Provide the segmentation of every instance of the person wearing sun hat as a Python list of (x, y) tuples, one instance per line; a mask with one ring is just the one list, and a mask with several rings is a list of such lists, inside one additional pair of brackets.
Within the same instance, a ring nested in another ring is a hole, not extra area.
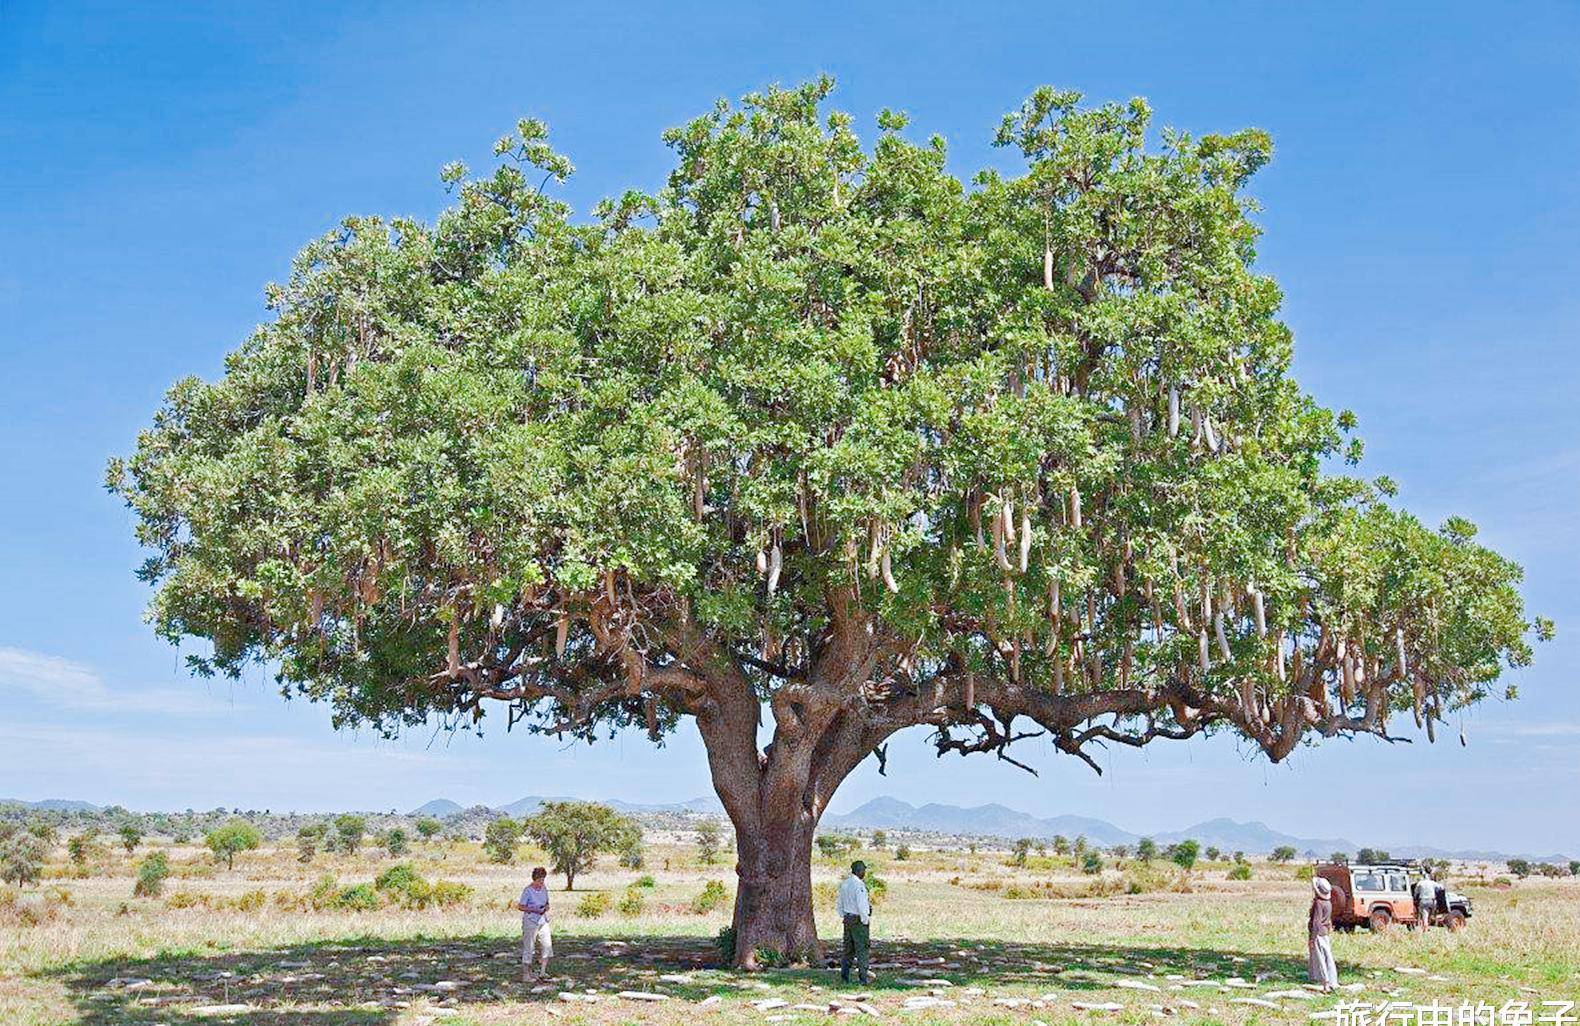
[(1308, 969), (1310, 981), (1320, 985), (1324, 993), (1331, 992), (1337, 984), (1337, 971), (1331, 945), (1332, 923), (1332, 887), (1328, 880), (1316, 876), (1313, 880), (1313, 898), (1308, 914)]

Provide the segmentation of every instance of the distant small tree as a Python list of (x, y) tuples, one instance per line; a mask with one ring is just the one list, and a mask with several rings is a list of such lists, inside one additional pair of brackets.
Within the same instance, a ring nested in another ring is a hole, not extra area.
[(870, 842), (873, 849), (878, 850), (882, 850), (886, 848), (888, 843), (888, 838), (885, 830), (878, 829), (873, 831)]
[(1083, 872), (1089, 875), (1094, 875), (1102, 872), (1104, 865), (1103, 860), (1099, 853), (1095, 851), (1089, 851), (1084, 854), (1081, 867)]
[(574, 889), (575, 875), (594, 866), (599, 853), (619, 850), (630, 842), (631, 835), (641, 833), (636, 823), (608, 806), (592, 802), (566, 801), (545, 803), (537, 814), (524, 822), (526, 832), (548, 853), (553, 871), (565, 874), (568, 891)]
[(347, 855), (355, 855), (361, 846), (367, 830), (366, 820), (362, 816), (348, 813), (336, 817), (334, 823), (336, 847)]
[(381, 838), (382, 845), (391, 857), (400, 857), (408, 852), (410, 845), (409, 838), (404, 829), (395, 827), (388, 830)]
[(1129, 855), (1129, 846), (1125, 844), (1117, 844), (1110, 847), (1110, 852), (1116, 858), (1123, 859)]
[(1522, 858), (1515, 858), (1507, 861), (1507, 867), (1509, 871), (1517, 877), (1523, 879), (1528, 877), (1532, 871), (1531, 863), (1527, 860)]
[(1246, 855), (1244, 851), (1236, 850), (1233, 854), (1233, 861), (1238, 864), (1246, 863)]
[(1205, 851), (1205, 855), (1208, 861), (1217, 861), (1221, 855), (1220, 849), (1215, 846), (1208, 846)]
[(1013, 849), (1013, 865), (1023, 867), (1027, 864), (1027, 860), (1032, 844), (1031, 838), (1020, 838), (1014, 842)]
[(483, 848), (490, 862), (503, 865), (514, 861), (523, 828), (521, 823), (507, 816), (500, 816), (489, 823), (485, 830), (483, 842)]
[(68, 856), (73, 863), (80, 867), (95, 858), (101, 853), (102, 849), (99, 843), (97, 829), (89, 828), (69, 838), (67, 842), (67, 848)]
[(699, 859), (703, 864), (712, 865), (717, 861), (720, 845), (720, 834), (718, 824), (710, 819), (702, 822), (695, 831), (696, 842), (699, 850)]
[(118, 834), (124, 849), (128, 855), (132, 854), (141, 842), (144, 836), (144, 830), (134, 822), (126, 822), (119, 827)]
[(1148, 837), (1140, 840), (1137, 845), (1137, 857), (1143, 862), (1150, 862), (1157, 856), (1157, 844), (1152, 838)]
[(1347, 863), (1349, 860), (1347, 854), (1341, 851), (1335, 851), (1329, 855), (1329, 861), (1335, 863)]
[(1296, 856), (1296, 851), (1293, 846), (1283, 845), (1274, 848), (1270, 854), (1270, 861), (1278, 863), (1286, 863), (1293, 860)]
[(262, 840), (260, 833), (251, 823), (239, 818), (234, 818), (206, 834), (206, 842), (216, 862), (224, 862), (228, 870), (233, 869), (236, 855), (242, 852), (258, 849)]
[(327, 826), (321, 822), (300, 827), (296, 837), (297, 853), (297, 860), (304, 865), (311, 863), (327, 833)]
[(1390, 855), (1386, 850), (1363, 847), (1357, 853), (1357, 862), (1363, 864), (1385, 863), (1391, 861)]
[(443, 825), (438, 819), (424, 816), (418, 819), (415, 824), (415, 828), (420, 838), (424, 841), (430, 841), (442, 831)]
[(859, 846), (858, 839), (850, 835), (835, 833), (818, 834), (815, 838), (815, 843), (820, 853), (827, 858), (839, 858), (856, 850)]
[(1569, 861), (1568, 865), (1569, 871), (1571, 876), (1580, 877), (1580, 859), (1578, 859)]
[(1194, 840), (1188, 839), (1171, 846), (1169, 858), (1182, 868), (1188, 870), (1194, 866), (1200, 851), (1199, 843)]
[(911, 849), (908, 844), (902, 842), (895, 848), (895, 858), (899, 861), (908, 861), (911, 857)]
[(1070, 842), (1063, 834), (1053, 836), (1052, 843), (1053, 851), (1058, 855), (1065, 855), (1069, 853), (1070, 849)]
[(133, 891), (134, 896), (153, 898), (161, 894), (166, 880), (171, 873), (167, 855), (162, 851), (155, 851), (143, 859), (138, 868), (137, 876)]
[(43, 866), (48, 850), (44, 842), (33, 832), (26, 830), (16, 830), (6, 835), (0, 835), (0, 881), (18, 886), (26, 886), (37, 882), (41, 878)]
[(1071, 847), (1072, 854), (1079, 860), (1084, 855), (1088, 847), (1088, 841), (1084, 835), (1079, 835), (1075, 839)]
[(618, 850), (618, 860), (621, 866), (628, 869), (642, 869), (645, 863), (645, 848), (640, 830), (632, 832)]

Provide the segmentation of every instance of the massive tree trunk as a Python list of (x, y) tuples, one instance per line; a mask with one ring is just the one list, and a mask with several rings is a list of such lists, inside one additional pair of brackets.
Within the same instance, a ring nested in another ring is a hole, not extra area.
[(750, 968), (756, 964), (759, 950), (772, 952), (789, 962), (810, 962), (821, 955), (813, 915), (810, 874), (811, 854), (817, 818), (797, 801), (788, 807), (763, 807), (745, 831), (737, 824), (737, 890), (733, 924), (736, 948), (735, 964)]
[(858, 714), (839, 703), (820, 705), (812, 687), (799, 696), (777, 696), (771, 708), (774, 726), (772, 741), (759, 752), (756, 741), (762, 707), (743, 679), (713, 687), (695, 715), (706, 748), (714, 786), (735, 830), (737, 850), (737, 891), (733, 921), (736, 967), (756, 968), (760, 953), (771, 953), (775, 959), (797, 963), (817, 960), (820, 950), (813, 915), (810, 874), (812, 846), (817, 825), (835, 788), (889, 731), (870, 729)]

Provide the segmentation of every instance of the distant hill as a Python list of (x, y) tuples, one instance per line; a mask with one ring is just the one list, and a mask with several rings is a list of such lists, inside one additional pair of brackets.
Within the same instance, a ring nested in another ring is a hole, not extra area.
[(1204, 845), (1216, 846), (1226, 851), (1244, 851), (1254, 853), (1267, 853), (1280, 846), (1290, 846), (1303, 855), (1309, 852), (1324, 858), (1335, 852), (1354, 853), (1359, 846), (1345, 839), (1319, 839), (1295, 837), (1275, 830), (1260, 822), (1241, 823), (1227, 818), (1218, 818), (1199, 823), (1185, 830), (1154, 835), (1154, 840), (1161, 844), (1172, 844), (1188, 838), (1196, 839)]
[(1313, 852), (1323, 857), (1338, 851), (1353, 853), (1358, 846), (1348, 840), (1299, 838), (1273, 830), (1260, 822), (1242, 823), (1228, 819), (1208, 820), (1183, 830), (1145, 835), (1129, 831), (1103, 820), (1071, 815), (1037, 817), (996, 803), (966, 808), (934, 803), (916, 807), (895, 798), (876, 798), (848, 813), (824, 815), (823, 824), (833, 828), (908, 830), (967, 836), (1048, 839), (1060, 834), (1072, 840), (1080, 835), (1101, 846), (1132, 845), (1146, 835), (1163, 845), (1190, 838), (1206, 846), (1263, 854), (1286, 844), (1300, 853)]
[(99, 811), (100, 807), (84, 801), (60, 799), (50, 799), (32, 802), (15, 799), (0, 799), (0, 806), (13, 805), (43, 811), (66, 812), (90, 812)]
[(464, 811), (464, 807), (455, 801), (441, 798), (432, 800), (412, 810), (408, 815), (415, 816), (424, 816), (440, 818)]
[(923, 831), (956, 835), (1011, 838), (1028, 837), (1047, 839), (1061, 834), (1070, 838), (1084, 835), (1088, 840), (1104, 846), (1133, 843), (1138, 837), (1102, 820), (1076, 816), (1036, 817), (996, 803), (967, 808), (934, 803), (916, 807), (898, 799), (883, 797), (874, 799), (848, 813), (824, 815), (823, 825), (833, 827)]

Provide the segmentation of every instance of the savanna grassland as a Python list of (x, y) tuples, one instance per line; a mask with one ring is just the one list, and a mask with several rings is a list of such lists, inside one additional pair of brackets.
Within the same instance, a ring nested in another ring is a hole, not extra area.
[[(917, 851), (902, 862), (892, 850), (863, 852), (884, 884), (875, 908), (872, 986), (844, 987), (830, 966), (773, 968), (750, 975), (722, 970), (714, 939), (729, 918), (729, 900), (702, 897), (710, 880), (732, 888), (732, 856), (706, 866), (689, 843), (650, 843), (644, 869), (624, 869), (607, 857), (570, 892), (552, 891), (557, 956), (548, 982), (520, 981), (517, 916), (508, 909), (536, 856), (528, 849), (512, 866), (491, 865), (473, 843), (428, 841), (398, 861), (380, 852), (321, 855), (302, 865), (289, 844), (243, 853), (229, 871), (195, 847), (168, 847), (172, 873), (159, 898), (132, 897), (136, 858), (104, 852), (89, 864), (52, 863), (41, 885), (0, 900), (0, 1021), (8, 1026), (239, 1023), (267, 1026), (456, 1026), (513, 1023), (805, 1023), (876, 1017), (900, 1022), (1051, 1023), (1075, 1021), (1216, 1023), (1301, 1022), (1343, 1000), (1532, 1002), (1580, 997), (1580, 879), (1521, 880), (1507, 887), (1453, 878), (1475, 901), (1475, 917), (1464, 932), (1336, 934), (1341, 982), (1353, 988), (1329, 998), (1305, 990), (1304, 916), (1310, 887), (1292, 866), (1254, 862), (1250, 881), (1228, 880), (1228, 863), (1199, 864), (1190, 875), (1166, 865), (1109, 867), (1092, 877), (1065, 860), (1033, 856), (1018, 867), (1005, 851)], [(425, 882), (453, 881), (442, 906), (371, 882), (402, 861)], [(832, 894), (841, 866), (825, 858), (814, 869), (820, 935), (837, 940)]]

